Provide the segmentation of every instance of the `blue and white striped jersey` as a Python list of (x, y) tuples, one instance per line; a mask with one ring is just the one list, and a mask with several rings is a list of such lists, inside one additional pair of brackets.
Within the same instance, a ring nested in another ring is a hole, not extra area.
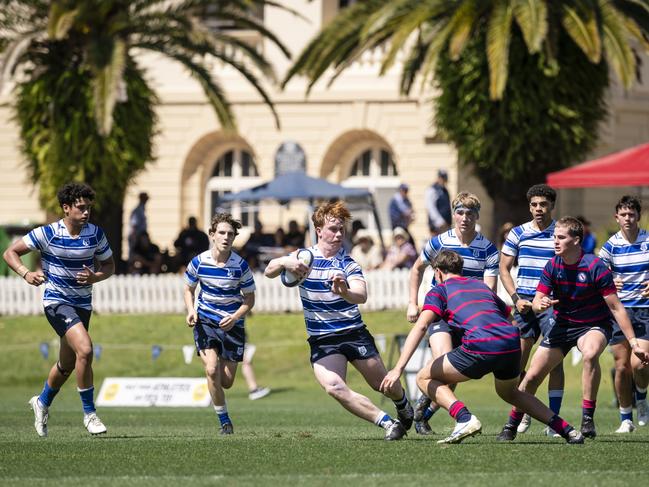
[(622, 290), (618, 291), (618, 295), (625, 307), (649, 307), (649, 299), (641, 296), (641, 291), (644, 287), (643, 283), (649, 280), (649, 232), (641, 228), (635, 242), (630, 243), (626, 240), (621, 232), (616, 233), (601, 248), (599, 254), (600, 259), (611, 269), (614, 278), (621, 278), (623, 282)]
[[(246, 261), (233, 251), (224, 266), (217, 266), (210, 249), (196, 256), (190, 261), (185, 273), (185, 282), (191, 287), (195, 287), (200, 283), (200, 291), (198, 295), (198, 305), (197, 312), (218, 323), (221, 319), (236, 312), (243, 301), (243, 294), (248, 294), (255, 291), (254, 278)], [(244, 319), (237, 321), (236, 326), (243, 326)]]
[(499, 254), (497, 248), (488, 239), (478, 232), (469, 246), (462, 245), (453, 228), (430, 239), (423, 248), (420, 257), (423, 262), (430, 265), (441, 250), (449, 250), (454, 251), (461, 255), (464, 261), (462, 276), (481, 280), (486, 276), (498, 276), (499, 272)]
[(518, 262), (518, 268), (516, 293), (524, 295), (535, 295), (538, 284), (545, 265), (555, 255), (554, 248), (554, 236), (555, 220), (545, 230), (539, 231), (531, 221), (515, 227), (510, 231), (502, 248), (503, 254), (517, 258)]
[(83, 270), (84, 265), (91, 269), (95, 269), (94, 261), (95, 257), (100, 261), (108, 259), (113, 254), (102, 229), (91, 223), (86, 223), (78, 236), (72, 237), (62, 219), (56, 222), (36, 228), (22, 238), (29, 249), (40, 251), (43, 270), (46, 280), (43, 302), (44, 306), (48, 306), (62, 303), (85, 309), (92, 309), (92, 285), (83, 285), (76, 282), (76, 274)]
[(356, 279), (365, 280), (360, 266), (341, 248), (337, 255), (326, 259), (315, 245), (308, 249), (314, 254), (314, 262), (311, 270), (307, 278), (299, 287), (304, 313), (306, 328), (308, 336), (318, 336), (364, 327), (358, 305), (349, 303), (339, 296), (331, 292), (329, 277), (335, 273), (341, 272), (345, 275), (348, 282)]

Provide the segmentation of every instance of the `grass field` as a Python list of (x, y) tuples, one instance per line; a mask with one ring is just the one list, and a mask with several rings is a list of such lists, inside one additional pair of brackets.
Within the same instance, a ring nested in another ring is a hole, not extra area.
[[(51, 410), (48, 439), (39, 439), (32, 428), (33, 416), (25, 402), (39, 390), (53, 359), (44, 360), (37, 348), (40, 342), (53, 336), (43, 318), (0, 318), (0, 485), (259, 485), (411, 485), (415, 484), (468, 485), (641, 485), (646, 481), (649, 452), (649, 427), (623, 437), (613, 434), (618, 422), (608, 373), (603, 378), (597, 410), (598, 438), (582, 446), (567, 446), (560, 440), (543, 437), (538, 422), (513, 444), (498, 444), (494, 438), (506, 418), (508, 407), (494, 395), (490, 378), (460, 386), (459, 395), (483, 422), (483, 434), (460, 445), (441, 446), (434, 443), (449, 431), (453, 423), (445, 413), (438, 413), (431, 422), (436, 434), (425, 438), (412, 433), (404, 442), (384, 443), (381, 430), (351, 416), (320, 390), (311, 374), (302, 318), (296, 315), (254, 315), (248, 322), (250, 340), (258, 345), (255, 365), (260, 383), (273, 387), (273, 393), (262, 401), (248, 401), (242, 376), (227, 396), (236, 434), (230, 437), (217, 437), (217, 421), (211, 409), (105, 408), (98, 411), (110, 430), (106, 436), (92, 439), (82, 426), (79, 399), (72, 381), (63, 388)], [(203, 373), (197, 360), (186, 366), (179, 347), (191, 343), (191, 335), (180, 316), (94, 316), (91, 330), (95, 343), (102, 344), (102, 356), (94, 365), (97, 387), (105, 376), (199, 376)], [(365, 314), (373, 333), (402, 333), (408, 330), (400, 312), (384, 312)], [(567, 391), (562, 414), (570, 422), (579, 421), (579, 368), (567, 365)], [(379, 403), (381, 397), (364, 386), (355, 371), (350, 372), (350, 384)], [(151, 344), (160, 344), (164, 350), (157, 360), (151, 359)], [(612, 363), (606, 354), (604, 370)], [(392, 405), (382, 402), (384, 408), (392, 412)]]

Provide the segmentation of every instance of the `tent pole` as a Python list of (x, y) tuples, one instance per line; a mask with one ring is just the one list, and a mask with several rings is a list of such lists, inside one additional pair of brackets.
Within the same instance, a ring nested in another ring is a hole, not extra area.
[(383, 239), (382, 230), (378, 213), (375, 202), (374, 197), (371, 192), (369, 195), (370, 202), (375, 223), (378, 231), (378, 235), (380, 242), (383, 255), (386, 255), (387, 250)]

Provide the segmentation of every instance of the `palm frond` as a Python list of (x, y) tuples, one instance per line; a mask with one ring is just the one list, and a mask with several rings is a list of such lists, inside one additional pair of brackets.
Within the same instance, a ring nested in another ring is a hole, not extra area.
[(123, 82), (123, 75), (126, 64), (127, 50), (126, 43), (120, 39), (116, 39), (113, 46), (111, 59), (109, 63), (94, 73), (92, 81), (94, 105), (94, 113), (98, 131), (101, 135), (105, 136), (109, 134), (112, 128), (113, 120), (113, 111), (117, 98), (119, 84)]
[(530, 53), (536, 53), (540, 51), (544, 40), (548, 31), (548, 14), (546, 0), (516, 0), (513, 5), (513, 9), (514, 17), (523, 34), (523, 37)]
[(566, 31), (573, 40), (581, 49), (591, 62), (596, 63), (600, 62), (602, 49), (601, 40), (597, 19), (593, 11), (584, 9), (579, 12), (574, 8), (568, 5), (563, 5), (562, 10), (562, 25)]
[(511, 36), (511, 27), (513, 16), (513, 9), (509, 1), (503, 0), (498, 0), (494, 5), (487, 27), (486, 49), (489, 68), (489, 72), (490, 84), (489, 88), (490, 98), (494, 100), (498, 100), (502, 98), (507, 81), (509, 60), (509, 48)]
[(600, 4), (602, 15), (602, 21), (603, 41), (606, 58), (608, 62), (613, 68), (624, 87), (628, 89), (633, 83), (635, 79), (636, 69), (636, 60), (632, 49), (628, 41), (628, 32), (625, 28), (624, 21), (621, 15), (606, 1), (600, 0)]

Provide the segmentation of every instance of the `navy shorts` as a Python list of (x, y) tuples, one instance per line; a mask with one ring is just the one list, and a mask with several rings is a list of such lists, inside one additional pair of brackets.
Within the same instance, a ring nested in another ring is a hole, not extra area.
[[(519, 312), (514, 305), (513, 316), (520, 331), (521, 338), (532, 338), (536, 341), (540, 336), (545, 336), (551, 329), (555, 322), (553, 307), (548, 309), (539, 314), (536, 314), (531, 310), (522, 315)], [(522, 295), (519, 297), (533, 302), (534, 296)]]
[(372, 358), (379, 355), (373, 337), (366, 327), (320, 336), (312, 336), (307, 339), (310, 346), (310, 360), (312, 364), (325, 357), (336, 354), (341, 354), (350, 362)]
[[(645, 340), (649, 340), (649, 308), (629, 307), (626, 310), (632, 325), (636, 338)], [(609, 345), (615, 345), (627, 340), (616, 321), (615, 323), (614, 321), (612, 329), (612, 336), (609, 342)]]
[(217, 322), (199, 313), (198, 320), (193, 329), (195, 345), (198, 353), (200, 350), (213, 349), (217, 351), (219, 357), (232, 362), (242, 362), (244, 353), (245, 341), (246, 338), (244, 324), (237, 324), (227, 332), (220, 328)]
[(463, 333), (460, 329), (451, 327), (446, 321), (440, 320), (435, 322), (428, 326), (428, 330), (429, 337), (437, 333), (449, 333), (451, 336), (452, 344), (452, 348), (455, 349), (461, 345)]
[(92, 311), (87, 309), (72, 306), (72, 305), (61, 303), (62, 304), (49, 305), (44, 308), (46, 318), (59, 337), (63, 337), (70, 328), (79, 323), (82, 323), (85, 329), (88, 330)]
[(541, 342), (539, 346), (546, 348), (560, 348), (565, 356), (573, 347), (577, 345), (577, 340), (590, 331), (595, 330), (601, 332), (605, 337), (608, 342), (611, 337), (612, 323), (608, 322), (603, 322), (596, 326), (583, 326), (579, 327), (571, 326), (554, 326)]
[(470, 353), (465, 351), (463, 347), (459, 347), (445, 355), (450, 363), (462, 374), (472, 379), (479, 379), (492, 372), (497, 380), (511, 380), (520, 376), (520, 370), (521, 354), (520, 350), (513, 352), (501, 354), (486, 354)]

